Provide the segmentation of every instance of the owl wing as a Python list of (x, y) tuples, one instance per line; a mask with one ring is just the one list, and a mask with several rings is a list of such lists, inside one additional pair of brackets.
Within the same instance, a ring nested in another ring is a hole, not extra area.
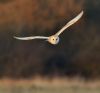
[(48, 37), (42, 36), (36, 36), (24, 37), (18, 37), (14, 36), (15, 39), (23, 40), (27, 40), (38, 39), (48, 39)]
[(69, 27), (75, 23), (82, 17), (83, 13), (83, 11), (79, 14), (73, 19), (66, 24), (62, 29), (58, 31), (55, 35), (59, 36), (65, 29)]

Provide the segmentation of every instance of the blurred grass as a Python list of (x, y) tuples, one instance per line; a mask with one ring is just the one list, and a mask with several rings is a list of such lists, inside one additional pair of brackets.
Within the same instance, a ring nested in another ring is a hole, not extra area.
[(87, 82), (83, 80), (77, 79), (60, 79), (46, 80), (38, 78), (37, 79), (29, 80), (8, 80), (6, 79), (0, 80), (0, 93), (100, 93), (100, 81), (96, 80), (98, 81), (89, 81)]

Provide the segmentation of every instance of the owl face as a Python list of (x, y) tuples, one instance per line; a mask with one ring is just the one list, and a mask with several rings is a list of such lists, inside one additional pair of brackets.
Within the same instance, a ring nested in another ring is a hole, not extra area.
[(55, 35), (53, 35), (49, 37), (48, 40), (49, 43), (54, 44), (54, 45), (59, 43), (59, 37)]

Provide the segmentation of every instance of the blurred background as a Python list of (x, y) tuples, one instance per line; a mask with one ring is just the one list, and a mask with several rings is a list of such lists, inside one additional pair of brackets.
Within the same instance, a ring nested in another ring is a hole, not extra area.
[[(3, 77), (10, 78), (31, 78), (35, 76), (52, 77), (72, 77), (76, 76), (86, 78), (99, 78), (100, 76), (100, 25), (99, 27), (100, 21), (100, 0), (0, 0), (0, 78), (5, 78)], [(65, 31), (60, 37), (60, 39), (61, 39), (59, 44), (54, 46), (43, 40), (42, 40), (20, 41), (13, 38), (13, 36), (20, 36), (18, 37), (27, 36), (31, 36), (40, 35), (47, 36), (51, 35), (59, 30), (69, 21), (78, 15), (83, 9), (84, 13), (84, 14), (82, 18), (76, 23)]]

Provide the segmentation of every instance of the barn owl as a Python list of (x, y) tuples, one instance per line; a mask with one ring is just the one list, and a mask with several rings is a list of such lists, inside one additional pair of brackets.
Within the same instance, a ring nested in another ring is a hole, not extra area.
[(75, 23), (82, 17), (83, 13), (83, 11), (80, 12), (82, 13), (80, 13), (74, 18), (70, 21), (63, 27), (62, 26), (62, 30), (61, 28), (57, 33), (47, 37), (45, 36), (37, 36), (23, 37), (18, 37), (14, 36), (15, 39), (23, 40), (27, 40), (38, 39), (43, 39), (54, 45), (58, 44), (59, 42), (59, 35), (64, 32), (65, 28), (66, 29)]

